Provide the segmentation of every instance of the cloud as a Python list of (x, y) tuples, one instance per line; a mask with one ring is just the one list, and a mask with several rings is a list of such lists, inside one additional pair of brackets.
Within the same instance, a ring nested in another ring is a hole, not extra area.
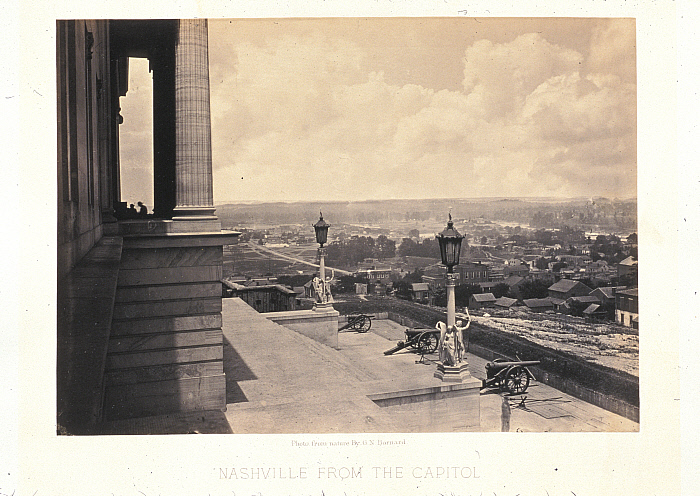
[[(482, 39), (466, 46), (463, 58), (444, 60), (444, 64), (460, 64), (464, 74), (462, 90), (438, 90), (411, 83), (398, 85), (383, 71), (367, 70), (381, 46), (372, 47), (329, 32), (285, 33), (282, 28), (256, 40), (230, 41), (224, 29), (216, 29), (218, 39), (210, 39), (210, 64), (214, 182), (215, 200), (298, 200), (504, 196), (632, 196), (636, 189), (636, 88), (627, 66), (633, 66), (634, 22), (599, 22), (593, 27), (589, 52), (552, 43), (537, 33), (525, 33), (501, 44)], [(121, 151), (138, 161), (139, 150), (126, 147)]]
[(589, 72), (593, 73), (606, 74), (612, 73), (618, 75), (624, 82), (631, 83), (636, 82), (636, 31), (634, 19), (613, 19), (604, 19), (594, 27), (591, 38), (590, 47), (590, 53), (588, 62)]
[(518, 110), (523, 105), (523, 99), (542, 83), (551, 77), (575, 70), (582, 60), (582, 55), (572, 50), (553, 45), (536, 33), (528, 33), (520, 36), (510, 43), (495, 44), (488, 40), (482, 40), (475, 43), (466, 50), (463, 86), (466, 93), (474, 93), (481, 104), (481, 110), (488, 116), (501, 116)]

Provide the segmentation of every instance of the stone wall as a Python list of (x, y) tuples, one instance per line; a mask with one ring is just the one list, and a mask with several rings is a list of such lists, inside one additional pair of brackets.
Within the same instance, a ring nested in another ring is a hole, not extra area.
[(324, 310), (301, 310), (290, 312), (273, 312), (262, 314), (270, 320), (278, 324), (293, 330), (313, 339), (318, 342), (336, 349), (338, 348), (338, 323), (339, 313), (331, 308)]
[(170, 238), (125, 238), (106, 367), (105, 415), (107, 419), (135, 417), (187, 410), (225, 409), (225, 377), (223, 371), (223, 338), (221, 328), (221, 298), (222, 246), (203, 246), (184, 236), (176, 243)]

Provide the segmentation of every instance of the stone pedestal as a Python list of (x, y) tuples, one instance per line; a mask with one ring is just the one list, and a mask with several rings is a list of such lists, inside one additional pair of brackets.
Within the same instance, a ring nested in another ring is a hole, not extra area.
[(404, 415), (408, 412), (414, 412), (415, 423), (406, 426), (407, 431), (416, 432), (446, 432), (469, 431), (476, 432), (480, 431), (480, 391), (481, 381), (470, 376), (460, 383), (445, 384), (409, 390), (370, 394), (368, 396), (374, 403), (390, 412), (395, 411), (399, 414)]
[(461, 383), (472, 378), (468, 369), (468, 362), (463, 362), (452, 366), (439, 363), (435, 372), (434, 373), (434, 377), (441, 379), (445, 383)]
[(313, 307), (313, 310), (317, 312), (330, 312), (335, 311), (332, 302), (326, 302), (322, 303), (316, 302)]
[(338, 324), (339, 312), (335, 310), (330, 305), (322, 309), (290, 311), (286, 312), (273, 312), (262, 314), (270, 320), (278, 324), (293, 330), (301, 334), (311, 338), (318, 342), (336, 349), (338, 348)]

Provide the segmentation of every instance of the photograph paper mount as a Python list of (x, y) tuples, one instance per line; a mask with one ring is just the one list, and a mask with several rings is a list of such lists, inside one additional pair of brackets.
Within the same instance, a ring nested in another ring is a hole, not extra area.
[[(425, 434), (387, 437), (396, 443), (379, 444), (375, 435), (335, 435), (216, 436), (187, 436), (76, 438), (55, 436), (55, 411), (45, 367), (37, 371), (35, 356), (53, 364), (56, 342), (38, 342), (31, 334), (54, 324), (56, 315), (50, 307), (36, 312), (22, 323), (30, 334), (20, 342), (23, 398), (20, 404), (20, 445), (23, 453), (18, 462), (22, 485), (2, 484), (2, 490), (10, 495), (16, 486), (21, 492), (95, 494), (95, 485), (106, 494), (322, 494), (375, 494), (377, 489), (405, 494), (477, 494), (481, 493), (512, 494), (528, 491), (533, 494), (641, 494), (655, 485), (656, 492), (675, 493), (680, 479), (668, 469), (679, 466), (678, 442), (677, 421), (677, 389), (666, 384), (678, 384), (677, 372), (670, 372), (660, 364), (650, 365), (642, 350), (642, 369), (650, 379), (642, 385), (642, 432), (634, 434), (609, 435), (564, 434), (511, 435), (506, 439), (498, 434)], [(649, 69), (670, 58), (663, 34), (674, 30), (675, 17), (670, 6), (655, 5), (656, 10), (634, 11), (625, 15), (622, 7), (614, 13), (591, 9), (585, 15), (637, 17), (640, 114), (647, 107), (650, 88), (672, 81)], [(39, 125), (30, 142), (24, 142), (23, 170), (34, 171), (39, 163), (53, 171), (51, 143), (55, 143), (55, 108), (32, 96), (21, 104)], [(48, 62), (23, 70), (22, 79), (43, 82), (37, 87), (50, 96), (55, 79), (55, 40), (50, 30), (56, 20), (39, 17), (21, 22), (24, 39), (31, 31), (36, 48)], [(651, 123), (639, 121), (639, 199), (654, 185), (653, 198), (673, 199), (676, 185), (659, 181), (650, 174), (650, 156), (668, 163), (652, 145), (672, 137), (665, 135), (646, 141)], [(662, 345), (663, 363), (677, 363), (677, 330), (650, 314), (648, 346)], [(640, 238), (655, 229), (668, 234), (661, 219), (644, 216), (655, 210), (646, 202), (639, 207)], [(37, 252), (38, 240), (28, 233), (21, 258), (28, 263)], [(34, 181), (33, 187), (50, 199), (55, 193), (55, 183), (49, 179)], [(674, 99), (664, 102), (657, 92), (653, 108), (673, 108)], [(503, 466), (503, 459), (512, 452), (522, 463)], [(40, 259), (55, 259), (55, 246), (48, 245)], [(329, 445), (333, 441), (358, 442), (352, 451), (339, 445)], [(649, 260), (663, 250), (656, 244), (646, 249)], [(41, 135), (47, 145), (38, 156), (34, 144)], [(672, 122), (673, 117), (661, 112), (657, 122)], [(639, 275), (643, 285), (651, 281), (648, 271)], [(45, 207), (37, 206), (38, 217), (46, 217)], [(647, 29), (649, 23), (639, 24), (653, 17), (655, 24)], [(21, 184), (28, 185), (24, 171)], [(232, 13), (223, 13), (223, 17), (237, 17)], [(41, 401), (26, 401), (30, 395)], [(671, 335), (659, 336), (666, 329)], [(673, 302), (667, 308), (678, 308)]]

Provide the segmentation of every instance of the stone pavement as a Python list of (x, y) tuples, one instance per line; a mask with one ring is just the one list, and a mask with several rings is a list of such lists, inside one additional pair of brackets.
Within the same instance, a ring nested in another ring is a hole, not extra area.
[[(103, 433), (282, 433), (429, 432), (453, 430), (448, 419), (434, 419), (428, 426), (420, 410), (397, 407), (380, 407), (368, 398), (368, 394), (406, 390), (442, 384), (432, 376), (436, 366), (434, 362), (420, 363), (418, 355), (403, 350), (387, 357), (382, 353), (402, 339), (405, 328), (389, 320), (374, 320), (369, 333), (343, 332), (339, 334), (339, 349), (335, 350), (267, 320), (238, 298), (223, 300), (224, 366), (227, 383), (227, 412), (199, 412), (113, 422), (104, 426)], [(510, 430), (524, 432), (638, 431), (639, 424), (572, 397), (545, 385), (533, 383), (523, 400), (521, 396), (508, 399), (511, 409)], [(501, 432), (501, 396), (496, 392), (484, 390), (480, 396), (481, 414), (481, 431)], [(485, 376), (485, 360), (469, 354), (468, 359), (471, 374), (481, 380)]]

